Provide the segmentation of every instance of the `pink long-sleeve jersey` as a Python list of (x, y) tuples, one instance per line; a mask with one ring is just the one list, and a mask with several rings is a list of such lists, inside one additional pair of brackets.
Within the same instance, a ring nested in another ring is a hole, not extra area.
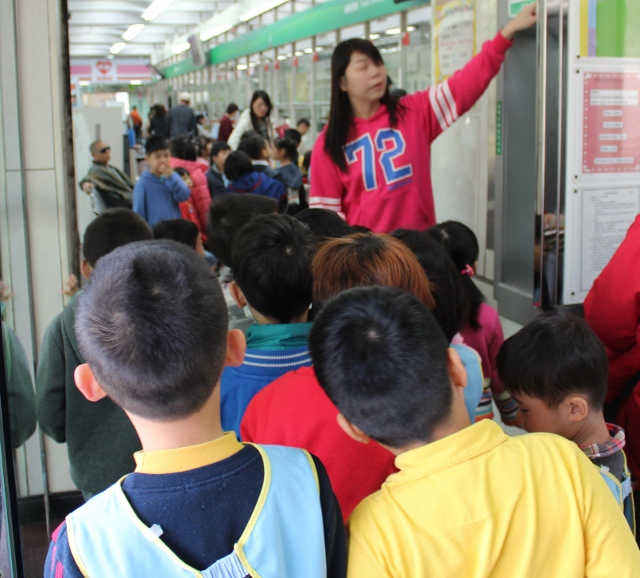
[(485, 43), (482, 50), (463, 68), (446, 81), (424, 91), (406, 96), (400, 101), (405, 108), (399, 115), (397, 126), (391, 128), (386, 105), (382, 105), (376, 113), (368, 119), (356, 118), (344, 149), (349, 172), (344, 173), (338, 168), (324, 149), (326, 129), (320, 134), (312, 153), (310, 204), (311, 208), (323, 208), (342, 213), (350, 225), (363, 225), (377, 232), (389, 232), (400, 227), (422, 230), (436, 223), (430, 171), (430, 145), (433, 140), (473, 106), (499, 71), (506, 52), (512, 43), (499, 33), (493, 40)]

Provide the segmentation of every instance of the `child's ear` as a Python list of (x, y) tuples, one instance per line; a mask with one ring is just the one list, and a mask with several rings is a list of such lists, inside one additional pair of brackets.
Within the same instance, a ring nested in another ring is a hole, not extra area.
[(343, 414), (339, 413), (337, 416), (337, 421), (342, 430), (350, 437), (356, 441), (366, 444), (369, 444), (370, 438), (365, 434), (356, 426), (347, 420), (347, 419)]
[(88, 364), (84, 363), (76, 368), (74, 374), (74, 379), (76, 386), (86, 399), (93, 402), (96, 402), (108, 396), (107, 395), (97, 381), (93, 373)]
[(231, 282), (229, 289), (231, 295), (238, 307), (243, 310), (247, 306), (247, 302), (242, 291), (239, 287), (236, 282)]
[(93, 271), (93, 269), (89, 263), (86, 259), (82, 259), (80, 267), (82, 276), (84, 277), (84, 279), (88, 281)]
[(467, 387), (467, 373), (459, 355), (451, 346), (448, 350), (448, 370), (451, 382), (455, 386), (463, 388)]
[(224, 365), (227, 366), (240, 366), (243, 362), (246, 349), (246, 338), (240, 329), (234, 329), (228, 332), (226, 354)]
[(589, 405), (586, 399), (582, 396), (574, 395), (565, 400), (564, 404), (568, 409), (568, 420), (574, 422), (579, 422), (585, 419), (589, 413)]

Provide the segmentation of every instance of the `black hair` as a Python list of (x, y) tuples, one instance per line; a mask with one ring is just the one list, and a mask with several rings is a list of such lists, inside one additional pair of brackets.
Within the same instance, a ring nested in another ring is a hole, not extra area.
[(400, 98), (405, 96), (408, 94), (406, 90), (398, 88), (397, 89), (393, 89), (391, 90), (391, 94), (392, 96)]
[(145, 147), (146, 155), (148, 156), (155, 152), (166, 150), (169, 148), (166, 141), (163, 136), (157, 135), (152, 135), (146, 140)]
[(244, 152), (251, 160), (263, 160), (263, 151), (266, 149), (267, 145), (266, 139), (257, 133), (250, 136), (245, 139), (241, 139), (237, 150)]
[(446, 221), (428, 229), (427, 233), (437, 240), (446, 250), (461, 275), (470, 305), (469, 322), (470, 327), (476, 330), (481, 328), (478, 318), (480, 306), (485, 300), (483, 294), (471, 278), (471, 276), (462, 274), (468, 266), (473, 267), (479, 256), (479, 246), (476, 236), (470, 228), (460, 222), (452, 221)]
[(172, 157), (188, 161), (195, 161), (197, 158), (197, 148), (195, 143), (190, 136), (176, 136), (170, 140), (170, 152)]
[(297, 121), (296, 126), (298, 126), (302, 124), (308, 127), (312, 126), (308, 118), (301, 118)]
[(543, 400), (550, 408), (556, 407), (569, 395), (579, 393), (589, 396), (590, 405), (596, 410), (602, 409), (607, 392), (608, 362), (605, 348), (593, 331), (584, 320), (566, 313), (550, 312), (539, 316), (503, 343), (497, 358), (498, 375), (507, 390), (516, 397), (520, 393)]
[(231, 152), (225, 161), (224, 166), (224, 174), (230, 182), (233, 182), (246, 174), (255, 172), (252, 162), (247, 154), (239, 150)]
[(348, 290), (326, 303), (313, 325), (309, 339), (312, 361), (319, 383), (340, 412), (369, 437), (392, 448), (402, 448), (411, 442), (428, 442), (434, 429), (450, 416), (453, 398), (448, 368), (448, 343), (432, 314), (418, 298), (398, 288), (384, 287), (362, 287)]
[(434, 316), (441, 327), (447, 339), (451, 342), (456, 334), (461, 330), (468, 320), (469, 310), (469, 304), (461, 276), (444, 248), (434, 239), (424, 232), (404, 229), (398, 229), (392, 233), (392, 236), (400, 240), (414, 253), (432, 285), (432, 292), (435, 303)]
[(199, 124), (200, 124), (200, 121), (205, 118), (205, 115), (201, 113), (199, 113), (195, 115), (196, 122)]
[(100, 258), (108, 254), (117, 248), (132, 242), (153, 240), (153, 232), (145, 220), (132, 210), (125, 208), (112, 208), (104, 211), (89, 224), (85, 231), (83, 241), (83, 253), (84, 257), (91, 267), (94, 267)]
[(206, 156), (207, 152), (207, 149), (210, 144), (214, 142), (210, 137), (204, 136), (199, 136), (197, 139), (197, 152), (198, 156), (203, 156), (203, 152)]
[(176, 167), (173, 171), (182, 177), (186, 176), (190, 176), (190, 172), (186, 169), (182, 167)]
[(157, 223), (152, 228), (155, 240), (165, 239), (175, 241), (195, 249), (199, 233), (198, 227), (192, 222), (181, 218), (175, 219), (164, 220)]
[[(260, 122), (267, 121), (267, 132), (268, 130), (268, 118), (270, 117), (272, 110), (272, 105), (271, 100), (267, 92), (263, 90), (257, 90), (253, 93), (249, 109), (250, 109), (251, 124), (256, 132), (261, 132)], [(260, 98), (263, 100), (267, 107), (267, 112), (264, 119), (259, 119), (255, 114), (253, 110), (253, 103)]]
[(292, 217), (274, 214), (255, 217), (238, 232), (233, 246), (232, 267), (234, 279), (242, 291), (248, 303), (261, 314), (278, 323), (288, 323), (308, 310), (311, 303), (313, 284), (311, 269), (311, 247), (310, 236), (305, 226)]
[(126, 245), (112, 252), (98, 263), (87, 287), (81, 296), (76, 311), (75, 331), (80, 350), (102, 388), (115, 403), (130, 413), (148, 419), (162, 421), (183, 419), (198, 411), (209, 399), (220, 377), (225, 359), (228, 324), (227, 307), (219, 282), (204, 260), (192, 250), (171, 240)]
[(287, 138), (277, 139), (275, 142), (275, 147), (279, 150), (284, 150), (286, 158), (292, 163), (297, 165), (298, 159), (297, 145), (294, 141)]
[(230, 267), (232, 263), (232, 251), (235, 238), (239, 230), (255, 216), (276, 213), (279, 203), (274, 199), (264, 196), (245, 193), (241, 194), (230, 193), (213, 198), (209, 211), (209, 226), (207, 236), (207, 245), (210, 251), (224, 264)]
[(289, 128), (284, 131), (284, 138), (287, 139), (294, 141), (296, 145), (296, 147), (300, 144), (302, 140), (302, 136), (299, 131), (295, 129)]
[(216, 156), (222, 151), (231, 150), (230, 147), (227, 142), (221, 141), (215, 141), (212, 146), (210, 155), (211, 159)]
[(232, 114), (240, 109), (236, 103), (230, 103), (227, 108), (226, 111), (227, 114)]
[(151, 112), (153, 112), (153, 118), (155, 118), (159, 120), (161, 120), (165, 118), (167, 114), (166, 108), (161, 104), (156, 104), (152, 106)]
[[(343, 41), (336, 46), (331, 61), (331, 101), (329, 119), (325, 137), (324, 150), (343, 173), (347, 173), (348, 169), (344, 152), (344, 148), (353, 129), (354, 121), (351, 103), (348, 94), (340, 88), (340, 80), (344, 75), (354, 52), (361, 53), (371, 58), (378, 65), (385, 63), (379, 51), (370, 41), (358, 38), (354, 38)], [(399, 97), (391, 95), (388, 84), (380, 102), (387, 107), (391, 127), (397, 126), (399, 115), (403, 113), (404, 107), (399, 101)]]
[(372, 233), (371, 229), (363, 225), (354, 225), (350, 227), (353, 234), (358, 233)]
[(351, 227), (336, 213), (327, 209), (311, 208), (299, 212), (295, 217), (307, 226), (316, 239), (340, 238), (352, 234)]

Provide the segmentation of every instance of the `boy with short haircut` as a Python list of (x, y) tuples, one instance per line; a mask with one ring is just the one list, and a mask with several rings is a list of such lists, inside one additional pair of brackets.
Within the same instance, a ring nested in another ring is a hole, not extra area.
[(172, 219), (159, 222), (152, 228), (155, 240), (160, 240), (164, 239), (179, 242), (195, 250), (198, 255), (205, 258), (205, 252), (202, 241), (202, 237), (196, 224), (190, 221), (183, 219)]
[(256, 133), (246, 138), (241, 140), (238, 150), (244, 152), (251, 160), (255, 172), (263, 173), (272, 178), (276, 178), (276, 171), (270, 166), (269, 161), (270, 155), (266, 139), (258, 133)]
[(76, 385), (89, 400), (96, 401), (109, 397), (126, 411), (141, 439), (143, 451), (136, 454), (137, 470), (71, 514), (55, 532), (45, 567), (45, 577), (116, 576), (163, 576), (194, 575), (236, 577), (278, 576), (283, 578), (345, 576), (346, 541), (340, 513), (324, 468), (318, 460), (301, 450), (271, 446), (242, 446), (232, 434), (224, 434), (219, 419), (219, 379), (224, 364), (240, 364), (244, 352), (245, 340), (240, 331), (227, 332), (227, 309), (215, 276), (191, 249), (167, 240), (123, 247), (101, 260), (79, 304), (76, 326), (79, 344), (87, 362), (76, 370)]
[(212, 199), (213, 197), (229, 193), (224, 180), (224, 163), (227, 157), (231, 152), (229, 145), (225, 142), (217, 142), (213, 143), (210, 154), (210, 166), (205, 174)]
[(308, 229), (300, 222), (283, 214), (254, 217), (239, 233), (235, 240), (233, 254), (233, 281), (230, 287), (231, 295), (240, 309), (247, 311), (256, 323), (247, 329), (247, 349), (244, 362), (238, 367), (227, 367), (223, 372), (221, 380), (221, 418), (224, 431), (234, 430), (240, 440), (240, 423), (250, 400), (264, 387), (287, 372), (311, 365), (308, 348), (308, 336), (311, 326), (307, 319), (312, 299), (311, 242)]
[(607, 424), (602, 411), (607, 391), (608, 361), (605, 348), (586, 322), (569, 314), (550, 312), (540, 316), (504, 342), (497, 357), (499, 377), (518, 404), (519, 417), (528, 432), (545, 432), (557, 434), (576, 443), (597, 468), (618, 501), (634, 533), (635, 528), (633, 496), (630, 477), (623, 448), (625, 444), (625, 432), (618, 425)]
[(575, 444), (559, 437), (545, 434), (508, 437), (494, 421), (486, 420), (471, 425), (464, 401), (465, 373), (457, 354), (451, 349), (431, 313), (417, 298), (396, 288), (371, 287), (348, 290), (324, 306), (310, 333), (310, 350), (319, 381), (341, 413), (337, 420), (348, 434), (361, 441), (376, 440), (395, 454), (399, 472), (389, 477), (380, 490), (363, 501), (350, 517), (349, 576), (469, 578), (545, 577), (580, 578), (636, 577), (640, 575), (640, 554), (625, 519), (598, 472)]
[[(43, 337), (36, 376), (36, 390), (38, 421), (43, 432), (59, 443), (67, 443), (71, 478), (87, 500), (135, 469), (132, 454), (140, 449), (140, 441), (125, 413), (108, 399), (96, 404), (89, 403), (76, 388), (74, 381), (74, 371), (84, 360), (77, 343), (74, 327), (81, 292), (75, 295), (60, 314), (50, 324)], [(81, 263), (82, 275), (88, 280), (98, 260), (121, 246), (132, 242), (153, 240), (153, 233), (145, 221), (130, 209), (117, 208), (107, 210), (90, 223), (85, 232), (83, 242), (84, 259)]]
[(133, 210), (140, 215), (151, 225), (163, 220), (181, 218), (182, 214), (179, 205), (190, 197), (190, 191), (179, 175), (174, 172), (171, 166), (169, 148), (165, 140), (161, 136), (153, 135), (146, 142), (146, 160), (150, 168), (144, 172), (134, 187), (133, 198)]

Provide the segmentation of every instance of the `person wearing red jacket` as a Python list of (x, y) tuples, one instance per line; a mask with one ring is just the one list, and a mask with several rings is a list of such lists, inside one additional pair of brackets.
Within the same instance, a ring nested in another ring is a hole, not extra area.
[(444, 82), (428, 89), (399, 99), (390, 94), (384, 62), (378, 49), (367, 40), (351, 39), (338, 44), (332, 57), (331, 105), (328, 125), (319, 137), (313, 150), (311, 165), (310, 207), (329, 209), (342, 214), (350, 224), (364, 226), (376, 232), (389, 232), (398, 228), (424, 229), (436, 223), (430, 171), (430, 146), (434, 139), (474, 105), (497, 74), (515, 34), (536, 23), (536, 8), (533, 4), (526, 7), (460, 71)]
[(640, 216), (638, 216), (628, 231), (625, 238), (607, 265), (595, 281), (584, 303), (585, 319), (607, 348), (609, 363), (608, 392), (604, 404), (612, 404), (618, 402), (620, 406), (614, 421), (625, 430), (627, 437), (627, 445), (626, 450), (629, 467), (635, 479), (640, 481), (640, 386), (636, 386), (630, 393), (627, 388), (640, 370), (640, 267)]

